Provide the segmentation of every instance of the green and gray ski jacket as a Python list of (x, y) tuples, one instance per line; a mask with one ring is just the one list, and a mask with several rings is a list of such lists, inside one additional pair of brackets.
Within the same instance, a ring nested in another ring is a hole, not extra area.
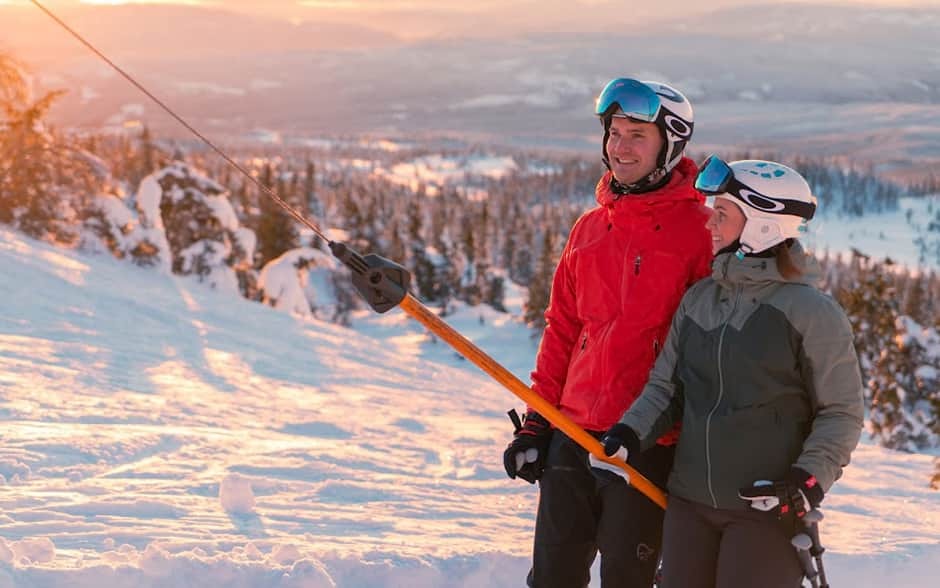
[[(729, 253), (715, 257), (712, 276), (699, 281), (685, 294), (673, 319), (666, 343), (652, 370), (642, 394), (620, 420), (636, 432), (645, 450), (679, 418), (683, 424), (668, 488), (671, 494), (719, 509), (743, 509), (749, 506), (738, 497), (738, 490), (760, 480), (781, 480), (793, 464), (815, 475), (825, 492), (838, 479), (859, 439), (863, 420), (862, 382), (850, 324), (839, 304), (812, 285), (819, 273), (807, 269), (797, 282), (782, 277), (773, 258), (738, 258)], [(795, 259), (810, 263), (797, 242), (790, 248)]]

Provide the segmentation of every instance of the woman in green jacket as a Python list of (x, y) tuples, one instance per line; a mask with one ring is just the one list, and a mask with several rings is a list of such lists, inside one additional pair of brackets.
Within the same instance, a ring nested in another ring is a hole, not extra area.
[(863, 426), (862, 382), (850, 324), (839, 304), (814, 286), (818, 274), (797, 240), (801, 228), (815, 213), (816, 201), (806, 181), (795, 170), (774, 162), (750, 160), (728, 164), (713, 155), (700, 169), (695, 188), (716, 197), (708, 224), (716, 255), (712, 275), (695, 284), (682, 298), (663, 350), (640, 397), (602, 439), (607, 453), (626, 459), (649, 447), (678, 420), (683, 425), (668, 486), (669, 500), (664, 529), (662, 588), (800, 587), (804, 571), (790, 542), (800, 517), (817, 506), (848, 463)]

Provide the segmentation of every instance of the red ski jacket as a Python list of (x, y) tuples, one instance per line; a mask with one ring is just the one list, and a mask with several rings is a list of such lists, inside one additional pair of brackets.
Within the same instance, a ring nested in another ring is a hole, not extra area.
[[(686, 289), (698, 280), (710, 274), (711, 238), (705, 225), (710, 213), (701, 194), (693, 188), (696, 166), (689, 158), (683, 158), (664, 187), (649, 193), (619, 196), (610, 190), (610, 171), (601, 178), (595, 190), (598, 206), (583, 214), (573, 226), (555, 273), (549, 305), (545, 312), (546, 324), (531, 377), (535, 391), (581, 427), (594, 432), (605, 431), (616, 422), (639, 395), (668, 332), (671, 319)], [(660, 439), (661, 444), (675, 443), (675, 432)]]

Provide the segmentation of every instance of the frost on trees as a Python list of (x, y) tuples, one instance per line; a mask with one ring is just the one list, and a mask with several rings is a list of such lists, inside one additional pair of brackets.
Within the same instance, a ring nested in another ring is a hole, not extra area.
[(357, 304), (354, 293), (345, 281), (336, 278), (346, 273), (335, 258), (319, 249), (304, 247), (290, 250), (267, 263), (261, 271), (258, 284), (264, 302), (280, 310), (303, 316), (310, 316), (341, 323), (347, 322), (347, 315)]
[(146, 265), (158, 265), (169, 269), (175, 274), (197, 276), (199, 280), (219, 289), (234, 292), (239, 290), (237, 272), (250, 270), (256, 241), (253, 231), (241, 226), (223, 187), (181, 161), (176, 162), (144, 178), (141, 182), (136, 199), (139, 218), (132, 255), (137, 262)]

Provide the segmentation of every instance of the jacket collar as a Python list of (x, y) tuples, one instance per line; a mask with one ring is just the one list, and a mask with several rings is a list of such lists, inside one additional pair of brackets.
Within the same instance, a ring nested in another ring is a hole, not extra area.
[(610, 187), (610, 181), (613, 176), (610, 171), (606, 172), (599, 182), (594, 190), (594, 196), (598, 204), (610, 210), (612, 215), (617, 210), (622, 209), (626, 211), (635, 212), (639, 210), (684, 200), (693, 200), (701, 203), (705, 203), (705, 197), (692, 186), (698, 169), (693, 161), (687, 157), (683, 157), (679, 164), (672, 171), (672, 175), (666, 185), (653, 191), (640, 194), (616, 194)]
[(817, 286), (820, 280), (820, 269), (816, 260), (805, 252), (802, 246), (798, 241), (794, 241), (790, 249), (792, 256), (803, 273), (792, 279), (787, 279), (780, 274), (775, 257), (762, 258), (746, 256), (741, 260), (732, 252), (719, 254), (714, 258), (712, 266), (712, 276), (714, 280), (723, 286), (729, 288), (735, 285), (753, 286), (790, 282)]

